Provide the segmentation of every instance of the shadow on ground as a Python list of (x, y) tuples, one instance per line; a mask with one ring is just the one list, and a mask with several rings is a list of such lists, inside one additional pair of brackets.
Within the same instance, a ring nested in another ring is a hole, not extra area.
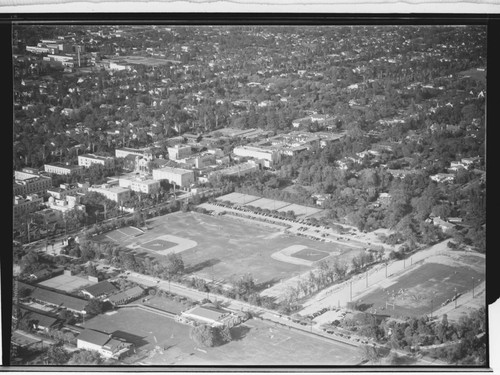
[(205, 268), (213, 266), (221, 262), (220, 259), (216, 258), (212, 258), (196, 264), (186, 267), (185, 272), (186, 274), (198, 272), (204, 269)]

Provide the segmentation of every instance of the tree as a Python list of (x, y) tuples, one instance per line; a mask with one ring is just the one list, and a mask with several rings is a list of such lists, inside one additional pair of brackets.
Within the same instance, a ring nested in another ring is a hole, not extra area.
[(361, 355), (363, 359), (369, 362), (374, 363), (379, 363), (381, 359), (381, 351), (379, 348), (374, 345), (363, 345), (359, 347), (360, 349)]
[(104, 302), (98, 299), (94, 299), (96, 298), (90, 300), (88, 304), (86, 305), (85, 310), (88, 314), (95, 315), (101, 314), (104, 310)]
[(62, 347), (62, 342), (59, 342), (54, 345), (50, 346), (47, 351), (47, 360), (48, 364), (51, 364), (60, 365), (64, 364), (69, 360), (70, 356), (68, 352)]
[(192, 339), (199, 345), (207, 347), (211, 347), (215, 346), (215, 333), (214, 328), (208, 325), (199, 325), (192, 328), (190, 332), (190, 338)]
[(185, 268), (184, 263), (180, 254), (176, 253), (171, 253), (166, 256), (166, 261), (164, 264), (165, 269), (169, 279), (174, 276), (182, 274)]
[(98, 352), (89, 350), (81, 350), (74, 352), (69, 361), (68, 360), (68, 365), (97, 365), (102, 364), (103, 360)]

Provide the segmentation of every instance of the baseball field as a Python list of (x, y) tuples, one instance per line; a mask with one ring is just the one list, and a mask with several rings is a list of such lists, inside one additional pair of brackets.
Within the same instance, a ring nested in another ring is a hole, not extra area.
[[(339, 244), (317, 241), (304, 237), (286, 234), (282, 230), (248, 220), (243, 221), (231, 216), (213, 216), (190, 212), (178, 212), (172, 214), (156, 217), (147, 222), (149, 230), (139, 236), (106, 234), (95, 238), (99, 240), (106, 241), (112, 240), (138, 253), (162, 257), (171, 252), (180, 253), (188, 273), (207, 279), (225, 282), (249, 273), (259, 283), (272, 284), (306, 272), (319, 260), (331, 257), (343, 258), (357, 249)], [(277, 256), (283, 250), (294, 246), (298, 250), (292, 254)]]

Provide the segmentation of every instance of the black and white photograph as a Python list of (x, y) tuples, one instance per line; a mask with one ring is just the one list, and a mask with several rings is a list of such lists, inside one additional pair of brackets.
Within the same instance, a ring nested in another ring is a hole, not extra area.
[(13, 181), (11, 292), (1, 311), (10, 310), (11, 326), (1, 332), (10, 335), (9, 365), (26, 370), (48, 366), (128, 369), (227, 366), (389, 368), (483, 369), (489, 367), (488, 308), (486, 287), (486, 143), (488, 51), (488, 28), (485, 22), (429, 22), (252, 24), (77, 21), (35, 22), (12, 23)]

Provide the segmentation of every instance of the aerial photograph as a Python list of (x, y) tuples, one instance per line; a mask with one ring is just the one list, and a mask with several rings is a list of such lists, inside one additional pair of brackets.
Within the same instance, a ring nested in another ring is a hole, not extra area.
[(205, 366), (322, 366), (474, 368), (489, 366), (486, 290), (486, 119), (487, 29), (486, 25), (207, 25), (84, 23), (17, 23), (12, 25), (13, 146), (12, 277), (11, 311), (9, 364), (22, 367), (65, 366), (158, 366), (187, 368)]

